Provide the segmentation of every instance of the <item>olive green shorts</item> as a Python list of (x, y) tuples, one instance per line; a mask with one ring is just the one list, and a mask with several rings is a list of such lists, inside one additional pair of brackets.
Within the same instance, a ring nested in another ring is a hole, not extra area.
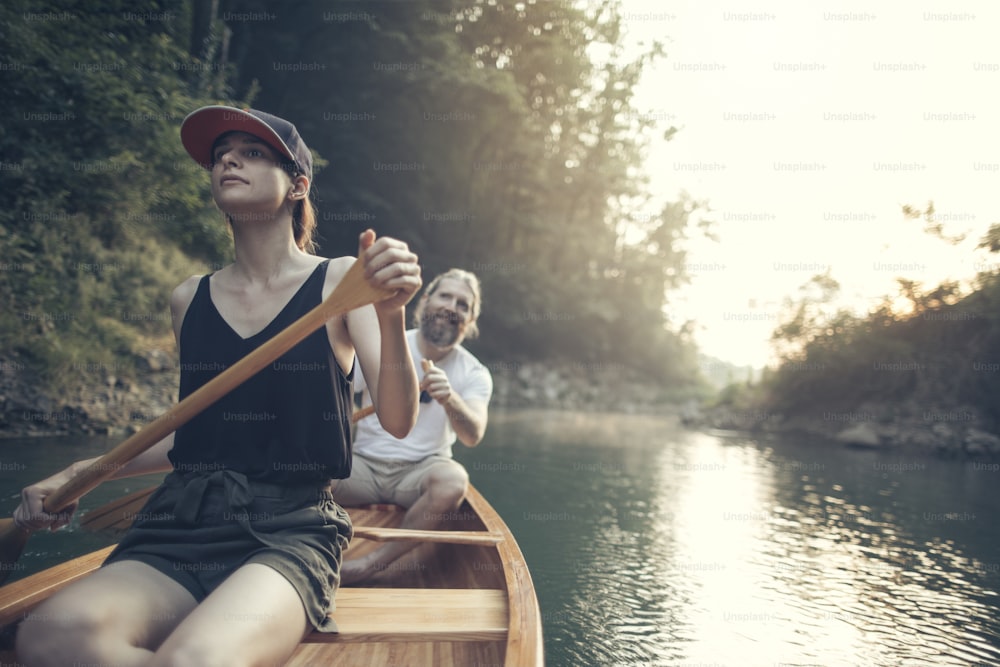
[(280, 486), (249, 481), (244, 475), (228, 470), (210, 472), (170, 473), (135, 518), (132, 526), (104, 564), (124, 560), (142, 561), (183, 585), (200, 603), (236, 569), (248, 563), (265, 564), (283, 575), (298, 592), (311, 625), (321, 632), (337, 632), (329, 613), (333, 609), (343, 551), (347, 548), (353, 532), (348, 513), (334, 501), (329, 485)]

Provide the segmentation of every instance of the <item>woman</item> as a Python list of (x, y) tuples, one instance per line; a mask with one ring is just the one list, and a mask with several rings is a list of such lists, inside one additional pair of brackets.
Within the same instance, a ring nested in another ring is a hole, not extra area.
[[(359, 256), (370, 284), (396, 292), (386, 300), (332, 320), (285, 355), (120, 470), (116, 477), (171, 470), (100, 571), (54, 596), (21, 624), (17, 640), (18, 657), (25, 665), (281, 665), (308, 631), (336, 631), (328, 617), (339, 578), (340, 557), (351, 536), (350, 518), (331, 498), (331, 481), (350, 475), (351, 378), (356, 358), (367, 378), (374, 377), (375, 412), (385, 428), (402, 438), (413, 426), (417, 412), (417, 380), (405, 339), (404, 307), (422, 285), (416, 256), (401, 241), (376, 237), (370, 230), (360, 235)], [(181, 365), (181, 399), (319, 303), (334, 289), (354, 258), (324, 260), (311, 254), (315, 215), (308, 197), (313, 160), (293, 124), (260, 111), (215, 106), (193, 111), (181, 125), (182, 142), (192, 157), (210, 171), (213, 198), (232, 226), (235, 262), (210, 275), (192, 277), (175, 289), (170, 300)], [(44, 498), (90, 461), (84, 461), (24, 490), (14, 521), (29, 529), (66, 524), (73, 509), (54, 516), (41, 510)]]

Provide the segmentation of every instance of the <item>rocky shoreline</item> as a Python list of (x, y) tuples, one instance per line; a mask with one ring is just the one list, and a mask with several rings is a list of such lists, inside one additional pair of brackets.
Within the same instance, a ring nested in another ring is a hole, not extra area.
[[(113, 367), (87, 368), (87, 385), (59, 396), (39, 390), (40, 383), (16, 360), (0, 359), (0, 438), (82, 434), (129, 435), (168, 410), (176, 401), (178, 372), (172, 352), (154, 349), (133, 359), (135, 380), (120, 376)], [(622, 366), (611, 364), (564, 363), (552, 364), (503, 362), (488, 364), (496, 385), (492, 405), (496, 407), (559, 409), (644, 414), (677, 413), (676, 405), (667, 400), (663, 391), (640, 382)]]
[[(915, 402), (899, 404), (865, 404), (849, 410), (790, 416), (764, 410), (726, 407), (701, 408), (693, 399), (682, 405), (663, 388), (644, 382), (619, 364), (544, 363), (488, 363), (495, 382), (493, 407), (579, 410), (610, 413), (675, 415), (688, 428), (729, 430), (758, 434), (800, 435), (846, 446), (900, 452), (912, 452), (954, 458), (1000, 460), (1000, 434), (982, 426), (985, 422), (970, 406), (954, 406), (931, 409)], [(175, 404), (178, 374), (172, 351), (154, 349), (134, 358), (136, 380), (118, 376), (112, 368), (89, 369), (91, 383), (64, 396), (53, 396), (39, 390), (39, 384), (17, 360), (0, 359), (0, 438), (80, 434), (131, 435)]]
[(132, 364), (138, 379), (131, 379), (116, 373), (120, 366), (96, 364), (77, 369), (89, 380), (75, 388), (59, 392), (42, 390), (43, 383), (29, 371), (26, 365), (11, 359), (0, 359), (0, 438), (85, 434), (131, 434), (169, 409), (176, 401), (178, 374), (172, 353), (155, 349), (135, 357)]
[(774, 433), (795, 434), (826, 440), (846, 446), (897, 452), (911, 452), (951, 458), (1000, 460), (1000, 435), (982, 426), (986, 421), (972, 407), (957, 405), (930, 408), (912, 401), (895, 404), (883, 403), (867, 403), (849, 410), (825, 412), (819, 414), (790, 416), (765, 410), (720, 408), (702, 409), (688, 405), (682, 413), (682, 422), (693, 428), (709, 428), (743, 431), (760, 434)]

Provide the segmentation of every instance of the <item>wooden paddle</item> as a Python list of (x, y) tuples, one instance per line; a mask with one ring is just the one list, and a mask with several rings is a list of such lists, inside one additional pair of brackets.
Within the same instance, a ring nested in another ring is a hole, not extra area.
[[(356, 260), (329, 297), (284, 330), (194, 392), (151, 423), (103, 456), (46, 498), (43, 505), (46, 512), (57, 513), (110, 477), (124, 465), (177, 429), (220, 398), (277, 359), (335, 316), (389, 297), (393, 292), (374, 288), (364, 279), (364, 266)], [(0, 583), (6, 580), (23, 551), (31, 532), (16, 525), (11, 517), (0, 521)]]
[[(93, 532), (121, 533), (128, 529), (135, 517), (139, 513), (151, 494), (160, 486), (155, 485), (148, 488), (139, 490), (86, 512), (81, 519), (81, 528)], [(375, 410), (373, 405), (369, 405), (354, 412), (351, 417), (351, 421), (355, 423), (368, 416), (374, 414)]]
[[(503, 536), (487, 531), (464, 531), (418, 530), (369, 526), (354, 526), (355, 537), (381, 542), (390, 541), (414, 541), (459, 544), (488, 545), (497, 543), (503, 540)], [(150, 496), (159, 487), (156, 485), (127, 495), (87, 512), (81, 519), (81, 527), (89, 531), (119, 533), (127, 530)], [(351, 419), (355, 423), (375, 412), (374, 406), (370, 405), (354, 412)]]

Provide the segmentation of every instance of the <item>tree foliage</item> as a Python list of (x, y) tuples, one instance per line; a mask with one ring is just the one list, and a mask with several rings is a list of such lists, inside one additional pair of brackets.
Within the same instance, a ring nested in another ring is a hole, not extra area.
[[(786, 302), (786, 316), (772, 337), (783, 362), (769, 375), (757, 395), (767, 409), (794, 414), (815, 414), (821, 411), (850, 410), (871, 401), (882, 405), (969, 406), (989, 422), (982, 427), (1000, 427), (1000, 411), (994, 399), (1000, 389), (1000, 361), (996, 352), (1000, 346), (1000, 270), (981, 271), (972, 288), (964, 292), (956, 282), (949, 281), (929, 288), (909, 279), (897, 278), (898, 294), (885, 299), (865, 316), (831, 308), (837, 285), (827, 276), (817, 276), (802, 288), (799, 299)], [(930, 222), (926, 232), (953, 243), (933, 221), (933, 204), (916, 216), (908, 206), (903, 214)], [(991, 249), (997, 228), (996, 224), (986, 233), (979, 247)]]
[[(208, 262), (220, 262), (226, 251), (225, 231), (208, 202), (205, 179), (183, 154), (176, 132), (183, 115), (203, 102), (244, 103), (293, 119), (318, 157), (314, 191), (320, 211), (321, 252), (330, 256), (355, 252), (358, 232), (368, 227), (404, 239), (419, 253), (427, 276), (456, 265), (475, 271), (484, 282), (485, 305), (477, 351), (489, 359), (561, 359), (629, 365), (663, 381), (690, 382), (695, 374), (694, 346), (685, 335), (670, 331), (664, 309), (668, 292), (685, 280), (682, 242), (690, 215), (703, 204), (683, 198), (653, 216), (641, 210), (649, 196), (638, 168), (652, 123), (635, 111), (631, 98), (645, 63), (661, 54), (656, 50), (631, 59), (624, 55), (616, 3), (586, 5), (568, 0), (416, 0), (412, 2), (177, 0), (135, 2), (55, 3), (49, 11), (72, 14), (74, 31), (56, 21), (26, 21), (30, 3), (20, 0), (1, 9), (5, 61), (24, 64), (18, 71), (4, 72), (6, 88), (2, 142), (4, 160), (23, 165), (18, 173), (4, 173), (5, 227), (13, 230), (0, 241), (14, 256), (46, 257), (47, 266), (29, 275), (9, 275), (3, 291), (24, 312), (41, 304), (52, 310), (91, 300), (96, 320), (106, 316), (112, 303), (159, 313), (168, 292), (136, 262), (124, 271), (80, 276), (65, 267), (157, 251), (162, 264), (178, 263), (170, 248)], [(62, 124), (15, 120), (28, 110), (71, 110), (73, 119)], [(73, 164), (112, 164), (112, 168), (75, 170)], [(14, 220), (32, 210), (56, 217)], [(115, 66), (86, 68), (81, 62)], [(97, 324), (80, 321), (81, 332)]]
[(450, 266), (463, 266), (481, 275), (486, 296), (480, 352), (505, 359), (566, 358), (629, 364), (667, 380), (691, 376), (695, 365), (692, 344), (666, 331), (665, 293), (685, 279), (680, 241), (696, 203), (684, 200), (655, 216), (641, 215), (635, 207), (645, 194), (638, 170), (649, 122), (634, 110), (631, 98), (644, 64), (656, 51), (629, 62), (622, 54), (619, 17), (612, 3), (590, 8), (569, 1), (445, 0), (430, 2), (300, 2), (289, 8), (235, 1), (233, 12), (272, 11), (267, 23), (231, 23), (233, 60), (239, 73), (237, 91), (261, 90), (255, 103), (295, 118), (314, 147), (330, 164), (316, 177), (327, 252), (350, 252), (364, 227), (406, 239), (421, 257), (428, 276)]
[(204, 260), (219, 261), (228, 243), (217, 217), (205, 203), (204, 177), (191, 167), (176, 137), (180, 118), (208, 97), (182, 75), (196, 65), (179, 45), (179, 35), (187, 35), (184, 2), (160, 2), (137, 9), (134, 3), (108, 1), (85, 6), (76, 2), (49, 2), (40, 10), (36, 2), (14, 1), (0, 7), (0, 57), (4, 95), (0, 97), (0, 154), (4, 159), (0, 195), (0, 255), (4, 263), (0, 285), (6, 314), (2, 332), (7, 353), (20, 353), (51, 378), (64, 378), (75, 370), (128, 353), (137, 334), (162, 332), (169, 289), (192, 265), (178, 249)]

